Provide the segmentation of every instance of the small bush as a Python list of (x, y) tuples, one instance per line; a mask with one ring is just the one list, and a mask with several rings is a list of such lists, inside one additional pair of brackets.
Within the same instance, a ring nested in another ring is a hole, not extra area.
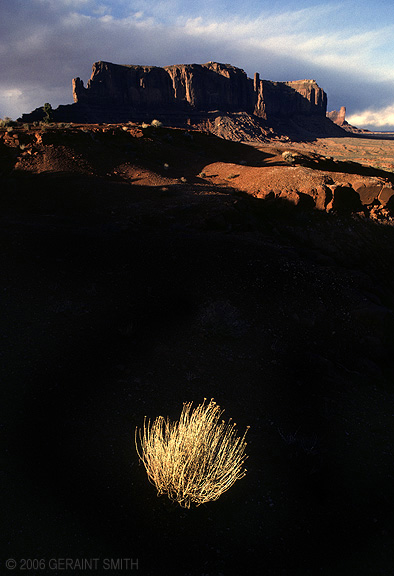
[(161, 127), (162, 126), (162, 122), (156, 119), (153, 119), (151, 123), (151, 126), (157, 128), (157, 127)]
[(3, 128), (12, 126), (14, 124), (11, 118), (10, 118), (6, 116), (2, 119), (0, 119), (0, 127), (2, 127)]
[(45, 123), (51, 123), (53, 120), (53, 111), (52, 107), (50, 103), (45, 103), (42, 109), (43, 109), (44, 113), (44, 116), (42, 121)]
[(149, 480), (157, 489), (158, 495), (167, 494), (170, 500), (178, 502), (182, 507), (190, 508), (192, 504), (198, 505), (217, 499), (239, 479), (245, 476), (244, 463), (247, 457), (245, 453), (245, 437), (247, 429), (242, 437), (237, 437), (234, 423), (220, 421), (223, 411), (212, 399), (207, 405), (205, 398), (203, 403), (191, 411), (192, 403), (184, 403), (179, 422), (173, 422), (161, 416), (155, 419), (153, 423), (145, 418), (143, 428), (135, 431), (135, 440), (137, 452), (146, 469)]
[(284, 151), (282, 154), (282, 159), (283, 157), (284, 161), (290, 164), (294, 164), (295, 160), (295, 157), (291, 151)]

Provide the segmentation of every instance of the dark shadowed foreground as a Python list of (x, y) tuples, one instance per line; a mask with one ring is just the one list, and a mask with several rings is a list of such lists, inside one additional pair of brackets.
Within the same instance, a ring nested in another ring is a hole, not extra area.
[[(7, 428), (7, 464), (4, 473), (4, 558), (45, 559), (46, 569), (29, 571), (34, 574), (82, 574), (84, 570), (57, 568), (52, 559), (99, 559), (90, 574), (221, 576), (259, 573), (271, 576), (391, 575), (393, 566), (394, 317), (393, 228), (350, 213), (325, 213), (278, 199), (258, 199), (229, 186), (223, 188), (191, 176), (166, 185), (160, 180), (126, 182), (104, 168), (105, 174), (15, 170), (10, 159), (3, 171), (0, 224), (1, 363), (4, 417)], [(187, 510), (158, 497), (134, 451), (134, 429), (142, 424), (145, 415), (179, 417), (184, 401), (200, 402), (213, 397), (242, 432), (248, 424), (247, 475), (214, 503)], [(108, 572), (107, 559), (131, 559)]]

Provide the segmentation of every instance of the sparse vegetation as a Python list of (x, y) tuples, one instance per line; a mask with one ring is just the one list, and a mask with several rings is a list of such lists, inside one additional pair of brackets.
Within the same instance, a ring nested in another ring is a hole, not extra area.
[(145, 418), (143, 428), (135, 433), (136, 450), (145, 467), (150, 481), (157, 489), (158, 495), (167, 494), (170, 500), (178, 502), (182, 507), (190, 508), (192, 504), (198, 505), (217, 499), (239, 479), (245, 476), (244, 463), (247, 457), (245, 453), (245, 437), (247, 429), (242, 437), (237, 436), (234, 423), (219, 422), (223, 412), (213, 399), (206, 405), (206, 399), (192, 411), (192, 403), (185, 403), (179, 421), (174, 423), (160, 415), (153, 423)]
[(284, 161), (290, 164), (294, 164), (296, 160), (294, 153), (290, 151), (284, 151), (282, 154), (282, 159), (283, 157)]
[(3, 128), (9, 127), (13, 125), (14, 124), (11, 118), (6, 116), (2, 119), (0, 119), (0, 127)]
[(44, 115), (43, 121), (46, 125), (47, 124), (53, 121), (53, 112), (51, 104), (47, 103), (45, 103), (43, 107)]
[(162, 127), (162, 122), (156, 119), (153, 119), (151, 123), (151, 126), (156, 128), (161, 127)]

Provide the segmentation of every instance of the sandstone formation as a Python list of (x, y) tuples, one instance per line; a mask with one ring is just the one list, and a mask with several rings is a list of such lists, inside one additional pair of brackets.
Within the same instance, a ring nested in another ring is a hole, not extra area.
[[(174, 125), (190, 124), (212, 112), (238, 113), (244, 112), (263, 121), (287, 121), (299, 117), (316, 119), (322, 122), (326, 120), (327, 96), (314, 80), (304, 80), (288, 82), (274, 82), (261, 79), (257, 72), (252, 79), (241, 69), (228, 64), (210, 62), (203, 64), (174, 65), (165, 67), (129, 65), (119, 65), (101, 61), (93, 65), (92, 75), (86, 86), (80, 78), (73, 79), (73, 90), (74, 104), (59, 107), (52, 113), (55, 121), (94, 122), (123, 122), (157, 118)], [(22, 116), (23, 121), (40, 120), (43, 112), (38, 109), (31, 114)]]
[(266, 119), (270, 117), (290, 117), (297, 114), (318, 115), (322, 116), (326, 115), (327, 97), (323, 90), (312, 80), (306, 80), (282, 83), (260, 80), (259, 75), (255, 74), (254, 80), (249, 79), (244, 71), (231, 65), (212, 62), (201, 65), (179, 65), (164, 67), (124, 66), (103, 62), (93, 64), (93, 72), (86, 88), (79, 78), (73, 79), (73, 93), (75, 102), (105, 109), (116, 106), (132, 115), (137, 115), (144, 112), (206, 112), (216, 110), (231, 112), (245, 111)]
[(340, 126), (344, 126), (347, 123), (345, 119), (346, 113), (346, 107), (342, 106), (339, 111), (335, 110), (330, 112), (327, 112), (327, 116), (331, 121)]

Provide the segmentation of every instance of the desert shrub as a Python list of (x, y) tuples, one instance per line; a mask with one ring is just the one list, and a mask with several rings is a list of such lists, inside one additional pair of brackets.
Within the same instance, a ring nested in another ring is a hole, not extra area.
[(43, 109), (44, 113), (44, 116), (42, 121), (45, 123), (49, 123), (52, 122), (53, 118), (53, 116), (52, 111), (53, 113), (52, 107), (50, 103), (45, 103), (42, 109)]
[(135, 442), (138, 455), (145, 467), (150, 482), (156, 487), (158, 495), (167, 494), (170, 500), (178, 502), (182, 507), (190, 508), (192, 504), (198, 505), (217, 499), (239, 479), (245, 476), (244, 463), (247, 457), (245, 453), (245, 437), (247, 429), (242, 437), (237, 436), (234, 423), (220, 421), (223, 410), (211, 399), (209, 403), (204, 402), (192, 410), (192, 403), (184, 403), (179, 422), (173, 422), (160, 416), (151, 423), (150, 419), (144, 419), (144, 427), (135, 431)]
[(13, 123), (12, 119), (6, 116), (2, 119), (0, 119), (0, 127), (5, 128), (5, 127), (9, 127), (13, 125)]
[(153, 119), (151, 123), (151, 126), (156, 127), (154, 128), (160, 127), (162, 126), (162, 122), (156, 119)]
[(148, 124), (144, 122), (143, 122), (141, 126), (143, 129), (149, 128), (150, 126), (150, 124)]
[(282, 154), (282, 159), (283, 157), (284, 161), (290, 164), (293, 164), (295, 161), (295, 155), (290, 151), (284, 151)]

